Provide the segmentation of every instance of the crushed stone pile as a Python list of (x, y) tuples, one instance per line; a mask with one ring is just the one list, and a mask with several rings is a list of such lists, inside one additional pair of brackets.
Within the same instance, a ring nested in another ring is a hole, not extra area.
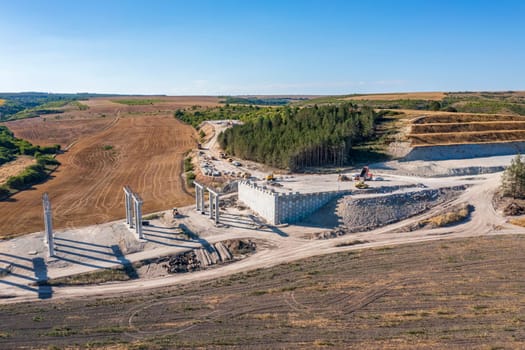
[(343, 218), (343, 223), (346, 232), (352, 232), (365, 231), (396, 222), (421, 213), (437, 205), (457, 197), (461, 192), (465, 190), (466, 186), (455, 186), (455, 187), (435, 189), (428, 189), (382, 196), (362, 198), (355, 199), (350, 196), (346, 196), (341, 209), (341, 214)]

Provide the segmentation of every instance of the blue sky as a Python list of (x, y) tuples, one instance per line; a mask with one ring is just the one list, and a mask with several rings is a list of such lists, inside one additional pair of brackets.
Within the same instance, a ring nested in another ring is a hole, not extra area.
[(3, 44), (0, 48), (0, 91), (88, 92), (187, 95), (266, 94), (341, 94), (370, 92), (496, 90), (525, 90), (525, 2), (505, 0), (492, 1), (404, 0), (379, 1), (293, 0), (182, 1), (54, 0), (17, 0), (2, 2), (0, 9), (0, 32)]

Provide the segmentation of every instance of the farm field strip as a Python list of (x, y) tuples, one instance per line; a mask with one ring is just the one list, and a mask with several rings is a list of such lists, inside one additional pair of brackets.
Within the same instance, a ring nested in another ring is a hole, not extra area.
[(387, 101), (394, 100), (406, 99), (429, 100), (434, 100), (438, 101), (446, 97), (446, 93), (440, 92), (417, 92), (415, 93), (396, 93), (374, 94), (355, 96), (351, 96), (344, 99), (347, 100), (383, 100)]
[(10, 236), (42, 230), (41, 208), (40, 197), (43, 192), (49, 192), (54, 210), (54, 223), (56, 228), (85, 226), (110, 221), (124, 216), (122, 200), (122, 186), (128, 184), (144, 198), (144, 212), (163, 210), (168, 207), (190, 204), (191, 197), (184, 192), (180, 175), (182, 171), (181, 165), (184, 151), (194, 147), (193, 130), (172, 117), (145, 116), (133, 118), (121, 118), (112, 126), (102, 131), (80, 139), (70, 150), (57, 158), (62, 164), (50, 180), (40, 185), (35, 186), (35, 190), (21, 192), (13, 197), (14, 201), (0, 203), (0, 211), (6, 215), (0, 227), (0, 236)]

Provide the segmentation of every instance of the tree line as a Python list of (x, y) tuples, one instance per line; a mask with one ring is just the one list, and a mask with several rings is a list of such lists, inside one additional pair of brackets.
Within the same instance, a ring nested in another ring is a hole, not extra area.
[(371, 137), (374, 133), (374, 129), (377, 116), (373, 109), (368, 107), (359, 107), (351, 103), (344, 103), (337, 105), (314, 106), (301, 108), (285, 107), (274, 109), (274, 113), (259, 116), (246, 122), (242, 125), (237, 125), (221, 133), (218, 138), (221, 147), (228, 153), (242, 158), (264, 163), (275, 167), (286, 168), (295, 171), (308, 167), (329, 165), (342, 166), (352, 160), (352, 146)]

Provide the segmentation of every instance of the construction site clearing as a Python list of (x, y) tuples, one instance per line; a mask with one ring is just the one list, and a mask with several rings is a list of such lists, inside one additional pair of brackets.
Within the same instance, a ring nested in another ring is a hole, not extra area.
[[(221, 129), (227, 126), (222, 122), (214, 122), (214, 136), (196, 152), (196, 163), (206, 158), (220, 174), (245, 173), (222, 191), (209, 184), (196, 182), (195, 205), (142, 215), (142, 198), (128, 187), (124, 187), (122, 206), (123, 219), (103, 224), (77, 228), (52, 230), (52, 220), (46, 221), (46, 233), (39, 232), (0, 242), (0, 304), (42, 299), (109, 294), (209, 279), (271, 266), (317, 255), (364, 248), (463, 237), (524, 233), (523, 229), (508, 223), (504, 215), (493, 208), (492, 199), (500, 183), (501, 173), (514, 155), (504, 155), (480, 158), (473, 155), (460, 160), (400, 160), (368, 165), (365, 169), (339, 169), (333, 174), (285, 174), (249, 161), (226, 158), (218, 147), (216, 138)], [(469, 205), (472, 209), (466, 219), (448, 226), (406, 230), (458, 205)], [(91, 284), (89, 274), (119, 270), (121, 277), (102, 278)], [(46, 207), (52, 217), (52, 201)], [(356, 184), (365, 183), (367, 188), (356, 188)], [(355, 243), (344, 245), (350, 239)], [(199, 176), (205, 178), (203, 171)]]

